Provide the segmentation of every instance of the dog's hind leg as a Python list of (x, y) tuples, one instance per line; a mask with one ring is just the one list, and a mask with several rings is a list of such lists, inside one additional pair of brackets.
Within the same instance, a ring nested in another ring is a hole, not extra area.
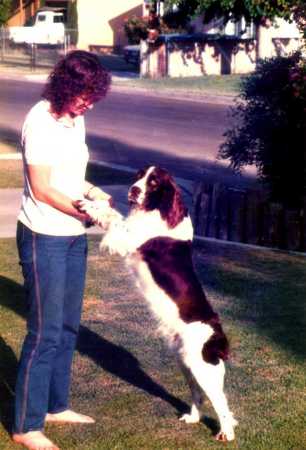
[(190, 368), (190, 369), (198, 384), (203, 390), (211, 402), (215, 410), (220, 422), (220, 432), (217, 434), (216, 439), (222, 441), (233, 441), (235, 436), (234, 432), (234, 428), (237, 424), (237, 421), (233, 418), (233, 414), (229, 409), (227, 400), (223, 390), (224, 378), (225, 371), (224, 364), (221, 359), (217, 365), (208, 364), (202, 360), (194, 364)]
[(180, 365), (181, 369), (190, 388), (192, 397), (192, 403), (191, 410), (189, 414), (187, 413), (180, 417), (180, 420), (189, 423), (198, 423), (201, 417), (200, 410), (203, 400), (203, 393), (201, 389), (196, 381), (189, 368), (180, 360)]

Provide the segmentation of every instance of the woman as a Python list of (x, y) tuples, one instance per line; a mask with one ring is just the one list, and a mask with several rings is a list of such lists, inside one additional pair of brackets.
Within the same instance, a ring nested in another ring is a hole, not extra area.
[(85, 279), (87, 250), (85, 224), (89, 217), (74, 207), (75, 202), (83, 198), (94, 200), (110, 198), (105, 192), (85, 180), (88, 151), (85, 141), (84, 113), (105, 96), (110, 85), (110, 77), (95, 55), (84, 51), (75, 51), (70, 53), (55, 66), (42, 93), (43, 99), (32, 108), (25, 119), (22, 135), (25, 187), (17, 227), (17, 245), (24, 278), (28, 305), (27, 332), (21, 355), (16, 386), (15, 419), (13, 440), (30, 449), (59, 449), (43, 433), (44, 421), (79, 423), (94, 423), (93, 419), (70, 410), (68, 401), (72, 358), (75, 347), (80, 320)]

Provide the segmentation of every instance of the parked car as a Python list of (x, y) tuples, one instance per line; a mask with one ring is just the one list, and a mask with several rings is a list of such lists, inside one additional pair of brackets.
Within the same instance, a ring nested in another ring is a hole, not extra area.
[(123, 50), (123, 54), (124, 58), (127, 63), (133, 64), (138, 66), (140, 62), (140, 45), (126, 45)]
[(64, 43), (65, 32), (64, 19), (63, 13), (55, 10), (41, 10), (37, 12), (33, 26), (27, 26), (21, 27), (17, 26), (13, 27), (9, 27), (9, 38), (13, 43), (18, 44), (26, 43), (27, 44), (48, 44), (55, 45)]

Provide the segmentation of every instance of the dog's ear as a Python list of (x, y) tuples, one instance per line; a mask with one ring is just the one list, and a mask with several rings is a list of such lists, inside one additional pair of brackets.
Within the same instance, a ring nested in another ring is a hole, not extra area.
[(182, 198), (181, 193), (175, 183), (171, 179), (163, 189), (163, 195), (161, 200), (160, 209), (161, 217), (166, 221), (169, 228), (174, 228), (183, 220), (187, 213), (187, 210), (183, 202)]

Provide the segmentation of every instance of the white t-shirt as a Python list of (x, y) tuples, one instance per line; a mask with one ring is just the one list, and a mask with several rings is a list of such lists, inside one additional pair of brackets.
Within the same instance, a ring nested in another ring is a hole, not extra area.
[(22, 223), (32, 230), (39, 233), (58, 236), (80, 235), (85, 232), (84, 224), (79, 220), (43, 202), (37, 200), (32, 193), (26, 168), (27, 164), (32, 165), (42, 165), (50, 167), (50, 183), (52, 187), (74, 200), (83, 198), (86, 168), (88, 160), (88, 150), (85, 140), (85, 128), (83, 116), (76, 116), (74, 126), (70, 127), (52, 117), (49, 111), (49, 102), (43, 99), (31, 109), (26, 117), (22, 131), (22, 144), (24, 163), (24, 176), (25, 182), (21, 208), (18, 218)]

